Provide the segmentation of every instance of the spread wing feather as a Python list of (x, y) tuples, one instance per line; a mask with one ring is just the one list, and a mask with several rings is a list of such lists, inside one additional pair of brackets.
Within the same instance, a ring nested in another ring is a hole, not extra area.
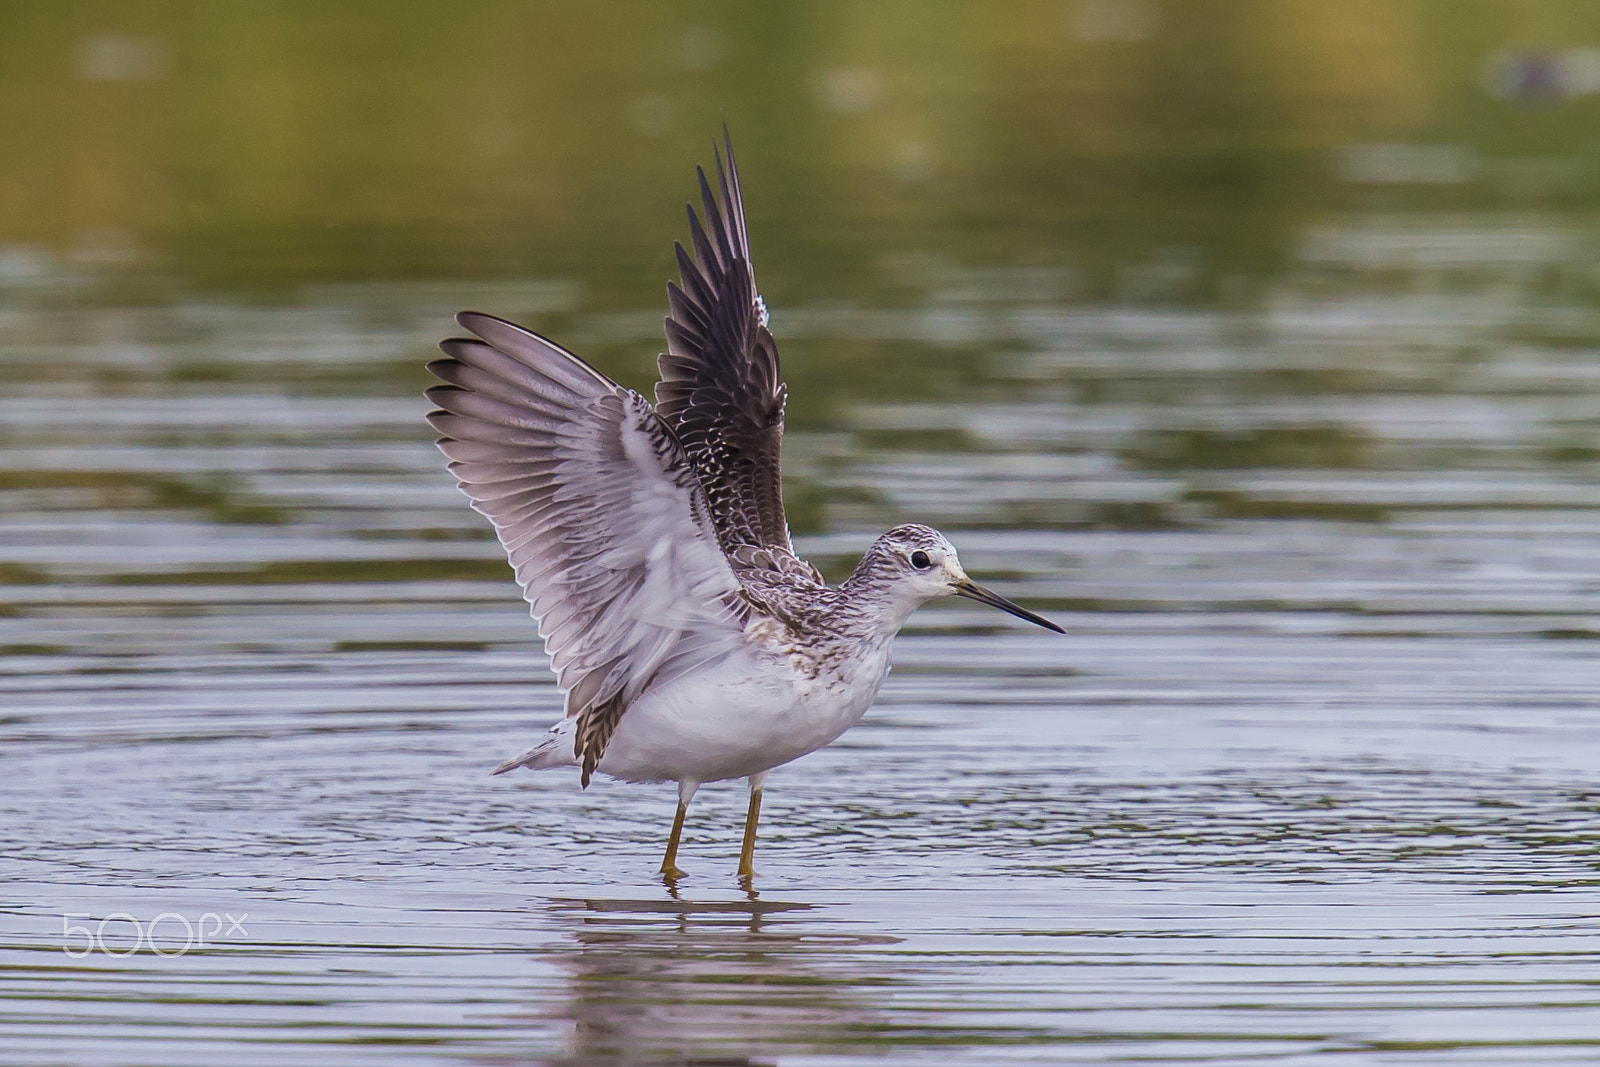
[(786, 389), (781, 380), (777, 350), (754, 280), (737, 169), (725, 129), (726, 170), (720, 152), (715, 155), (720, 203), (702, 169), (698, 171), (705, 225), (690, 205), (688, 215), (693, 256), (681, 244), (675, 245), (681, 280), (668, 285), (670, 313), (665, 322), (669, 350), (658, 358), (661, 379), (655, 387), (656, 410), (675, 433), (701, 482), (720, 543), (731, 554), (738, 545), (764, 548), (793, 561), (793, 552), (781, 497), (780, 457)]
[(557, 345), (487, 314), (462, 313), (457, 322), (483, 339), (451, 339), (440, 345), (447, 357), (428, 366), (445, 383), (426, 392), (440, 409), (428, 415), (461, 489), (494, 525), (547, 647), (570, 717), (577, 718), (575, 749), (586, 785), (625, 709), (649, 687), (724, 655), (741, 641), (745, 611), (738, 581), (723, 554), (694, 468), (670, 429), (644, 398), (616, 384)]

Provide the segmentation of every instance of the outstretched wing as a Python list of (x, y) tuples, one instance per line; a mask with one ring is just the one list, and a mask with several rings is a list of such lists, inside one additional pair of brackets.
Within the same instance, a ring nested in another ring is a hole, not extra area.
[(649, 685), (683, 673), (733, 648), (742, 638), (744, 612), (737, 580), (717, 541), (696, 475), (671, 432), (644, 398), (618, 385), (556, 345), (507, 322), (478, 313), (462, 313), (456, 321), (483, 339), (451, 339), (440, 344), (448, 357), (428, 364), (431, 372), (448, 383), (426, 391), (440, 409), (427, 417), (443, 436), (438, 444), (473, 507), (493, 522), (552, 660), (569, 716), (578, 718), (575, 747), (586, 786), (623, 712)]
[(726, 551), (745, 545), (793, 553), (782, 503), (780, 476), (780, 455), (785, 397), (775, 342), (768, 329), (766, 311), (755, 286), (736, 164), (726, 130), (727, 170), (716, 153), (720, 204), (701, 168), (698, 173), (706, 225), (688, 208), (693, 258), (680, 243), (675, 245), (681, 282), (668, 284), (670, 314), (665, 321), (668, 351), (659, 357), (660, 381), (655, 387), (656, 410), (677, 435), (703, 486), (717, 534)]

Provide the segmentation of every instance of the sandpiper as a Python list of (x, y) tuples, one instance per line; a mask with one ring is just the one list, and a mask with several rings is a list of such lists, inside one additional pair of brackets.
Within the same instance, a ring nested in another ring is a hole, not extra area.
[(830, 743), (864, 716), (889, 671), (892, 640), (914, 609), (936, 596), (964, 595), (1061, 634), (1061, 628), (970, 580), (946, 536), (923, 524), (902, 525), (877, 538), (846, 582), (832, 587), (792, 546), (781, 498), (780, 453), (786, 393), (764, 303), (756, 288), (732, 143), (724, 127), (725, 158), (713, 145), (719, 196), (697, 168), (706, 224), (688, 207), (692, 254), (678, 243), (679, 282), (668, 284), (667, 353), (660, 355), (654, 405), (547, 339), (491, 315), (464, 311), (456, 321), (477, 337), (445, 340), (429, 371), (446, 383), (426, 392), (439, 409), (428, 415), (460, 488), (493, 524), (538, 625), (565, 701), (565, 716), (538, 746), (493, 771), (577, 767), (584, 788), (595, 772), (630, 782), (677, 782), (679, 802), (660, 872), (671, 883), (683, 875), (675, 863), (688, 805), (703, 783), (745, 777), (751, 790), (738, 873), (748, 886), (763, 786), (767, 772)]

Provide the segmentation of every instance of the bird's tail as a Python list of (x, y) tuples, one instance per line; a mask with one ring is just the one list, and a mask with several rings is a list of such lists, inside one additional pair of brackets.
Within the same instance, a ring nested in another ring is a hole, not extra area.
[(492, 775), (498, 775), (520, 768), (535, 770), (578, 765), (573, 739), (574, 719), (564, 719), (552, 727), (545, 740), (532, 749), (515, 758), (502, 763), (492, 771)]

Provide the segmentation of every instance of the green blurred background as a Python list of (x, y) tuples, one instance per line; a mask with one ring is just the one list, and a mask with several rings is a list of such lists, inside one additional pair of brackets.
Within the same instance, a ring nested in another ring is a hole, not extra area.
[(1600, 52), (1600, 6), (1583, 0), (1326, 0), (1088, 0), (982, 3), (51, 3), (14, 0), (0, 8), (0, 268), (17, 276), (58, 261), (121, 272), (129, 302), (216, 291), (275, 299), (324, 281), (552, 276), (577, 280), (586, 308), (659, 304), (693, 171), (726, 116), (744, 167), (761, 283), (773, 305), (863, 298), (884, 303), (917, 257), (1056, 269), (1061, 300), (1247, 301), (1311, 223), (1330, 211), (1591, 210), (1600, 187)]

